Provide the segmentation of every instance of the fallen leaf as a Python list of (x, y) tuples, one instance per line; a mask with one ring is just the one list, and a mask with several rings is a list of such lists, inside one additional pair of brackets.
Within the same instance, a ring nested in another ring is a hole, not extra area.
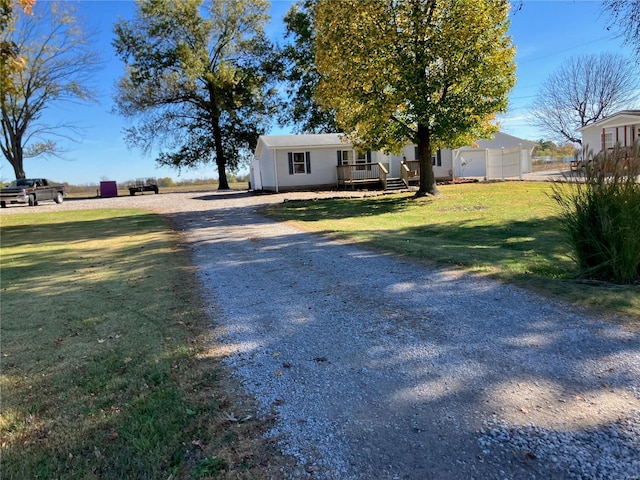
[(275, 358), (277, 358), (280, 354), (279, 352), (275, 352), (271, 355)]
[(200, 440), (196, 440), (192, 441), (192, 444), (198, 447), (203, 450), (204, 450), (204, 446)]
[(226, 412), (223, 414), (223, 418), (231, 422), (244, 422), (249, 420), (253, 417), (250, 415), (248, 415), (242, 418), (237, 418), (233, 412)]
[(292, 366), (293, 365), (287, 362), (283, 362), (282, 365), (283, 368), (291, 368)]
[(282, 376), (282, 371), (280, 370), (276, 370), (275, 373), (276, 376)]
[(108, 437), (108, 439), (112, 441), (118, 438), (119, 436), (120, 435), (116, 432), (112, 432)]
[(59, 344), (64, 340), (61, 338), (56, 338), (54, 341), (54, 345), (57, 346), (61, 345)]

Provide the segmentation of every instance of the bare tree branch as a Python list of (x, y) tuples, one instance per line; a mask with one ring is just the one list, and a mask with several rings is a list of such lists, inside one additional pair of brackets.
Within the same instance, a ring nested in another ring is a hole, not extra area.
[(55, 140), (61, 138), (74, 140), (82, 132), (78, 126), (67, 122), (48, 124), (41, 121), (46, 110), (62, 103), (74, 103), (94, 101), (95, 95), (91, 88), (95, 72), (100, 64), (99, 56), (91, 45), (92, 33), (83, 29), (73, 13), (72, 5), (43, 2), (37, 2), (33, 17), (16, 11), (15, 26), (2, 33), (2, 41), (14, 42), (25, 61), (25, 67), (12, 73), (8, 79), (12, 86), (0, 96), (1, 121), (3, 134), (0, 140), (0, 149), (13, 168), (16, 178), (25, 178), (24, 158), (42, 155), (61, 155), (63, 151)]
[(637, 101), (637, 90), (640, 85), (633, 63), (618, 54), (603, 54), (599, 55), (584, 55), (572, 58), (558, 69), (543, 83), (532, 104), (532, 114), (535, 123), (549, 135), (562, 142), (566, 141), (581, 144), (581, 137), (577, 129), (595, 122), (619, 110), (632, 108)]
[(619, 31), (629, 45), (633, 46), (635, 50), (637, 60), (640, 61), (640, 0), (603, 0), (602, 12), (609, 17), (611, 22), (607, 27), (608, 30)]

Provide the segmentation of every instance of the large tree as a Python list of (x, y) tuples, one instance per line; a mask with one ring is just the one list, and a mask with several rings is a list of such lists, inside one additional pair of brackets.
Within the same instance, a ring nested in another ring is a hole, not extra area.
[(637, 59), (640, 61), (640, 0), (603, 0), (602, 12), (610, 17), (612, 24), (608, 29), (619, 30), (625, 38), (628, 44), (632, 45), (635, 50)]
[(65, 3), (37, 2), (32, 15), (22, 7), (14, 10), (7, 20), (9, 26), (2, 32), (2, 45), (12, 45), (20, 60), (18, 68), (5, 68), (8, 64), (3, 61), (4, 66), (0, 99), (2, 134), (0, 149), (13, 168), (16, 178), (25, 178), (24, 159), (41, 155), (59, 155), (62, 151), (59, 142), (60, 138), (73, 139), (79, 131), (75, 125), (68, 123), (54, 123), (45, 121), (43, 116), (47, 110), (66, 102), (91, 101), (95, 98), (91, 87), (96, 69), (100, 63), (99, 56), (93, 48), (90, 41), (92, 34), (83, 29), (73, 12), (73, 5)]
[(262, 30), (268, 21), (268, 2), (261, 0), (211, 1), (205, 3), (201, 0), (138, 0), (135, 20), (116, 23), (116, 53), (125, 61), (127, 69), (118, 86), (117, 107), (125, 116), (137, 119), (138, 124), (126, 129), (126, 139), (130, 145), (140, 147), (147, 151), (154, 147), (171, 150), (160, 152), (157, 163), (178, 168), (189, 167), (215, 160), (218, 169), (220, 189), (228, 189), (226, 168), (235, 169), (254, 149), (259, 135), (266, 129), (274, 110), (275, 90), (270, 87), (278, 69), (274, 62), (273, 48)]
[(316, 63), (322, 78), (319, 88), (319, 95), (323, 105), (336, 111), (338, 126), (344, 129), (357, 148), (398, 152), (409, 142), (417, 143), (420, 163), (420, 186), (417, 196), (437, 193), (431, 160), (434, 149), (445, 147), (455, 148), (489, 136), (498, 129), (492, 121), (495, 114), (506, 110), (508, 93), (515, 83), (514, 47), (507, 33), (509, 5), (507, 0), (345, 0), (339, 2), (320, 0), (316, 10)]
[(581, 136), (577, 129), (595, 122), (621, 109), (627, 108), (637, 101), (638, 75), (633, 64), (621, 55), (610, 53), (583, 55), (572, 57), (549, 76), (541, 86), (532, 104), (532, 115), (536, 124), (548, 134), (558, 140), (581, 144)]
[(284, 125), (292, 125), (295, 132), (302, 133), (333, 133), (341, 131), (336, 125), (335, 112), (329, 109), (322, 109), (317, 102), (317, 92), (320, 76), (315, 65), (315, 45), (314, 12), (318, 0), (298, 0), (290, 9), (284, 18), (286, 28), (285, 37), (288, 41), (285, 45), (282, 52), (284, 61), (287, 99), (280, 115), (280, 123)]

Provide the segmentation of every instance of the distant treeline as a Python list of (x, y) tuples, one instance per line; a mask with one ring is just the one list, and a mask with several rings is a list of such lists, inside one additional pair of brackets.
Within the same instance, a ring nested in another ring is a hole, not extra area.
[[(176, 181), (169, 177), (163, 177), (161, 178), (155, 178), (157, 183), (158, 187), (162, 188), (181, 187), (216, 185), (218, 184), (218, 178), (204, 178), (188, 179)], [(99, 183), (91, 183), (75, 185), (64, 182), (68, 193), (75, 193), (91, 191), (99, 189)], [(240, 175), (226, 174), (230, 184), (237, 183), (247, 183), (249, 180), (249, 175)], [(137, 180), (133, 179), (122, 182), (118, 182), (118, 188), (126, 189), (128, 185), (135, 184)]]

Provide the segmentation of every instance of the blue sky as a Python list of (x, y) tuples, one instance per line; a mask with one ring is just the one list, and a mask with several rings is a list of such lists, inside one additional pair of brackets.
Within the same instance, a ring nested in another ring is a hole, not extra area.
[[(81, 125), (85, 131), (81, 143), (68, 143), (64, 158), (28, 159), (24, 162), (27, 176), (43, 177), (73, 184), (98, 184), (102, 179), (123, 182), (140, 177), (170, 177), (174, 180), (217, 177), (217, 171), (214, 164), (195, 170), (183, 169), (180, 175), (175, 169), (157, 167), (153, 157), (143, 155), (140, 151), (128, 149), (123, 140), (122, 129), (126, 124), (125, 120), (111, 113), (116, 82), (123, 70), (121, 62), (116, 58), (111, 45), (113, 37), (113, 24), (120, 18), (131, 18), (133, 14), (133, 2), (128, 0), (81, 0), (76, 2), (80, 13), (88, 18), (88, 23), (98, 29), (98, 49), (102, 52), (104, 65), (96, 80), (99, 103), (84, 106), (67, 105), (49, 113)], [(608, 19), (601, 15), (601, 2), (584, 0), (524, 0), (522, 8), (511, 14), (511, 34), (517, 49), (517, 84), (511, 93), (509, 111), (499, 117), (503, 132), (535, 141), (544, 135), (529, 123), (528, 107), (540, 84), (569, 57), (586, 53), (619, 52), (631, 57), (631, 51), (615, 33), (606, 29)], [(282, 20), (292, 1), (276, 0), (272, 2), (269, 34), (273, 39), (282, 42), (284, 30)], [(3, 156), (0, 171), (2, 182), (14, 179), (13, 170)], [(289, 129), (284, 129), (274, 125), (270, 133), (275, 134), (290, 133)], [(45, 4), (46, 0), (38, 0), (35, 6)]]

